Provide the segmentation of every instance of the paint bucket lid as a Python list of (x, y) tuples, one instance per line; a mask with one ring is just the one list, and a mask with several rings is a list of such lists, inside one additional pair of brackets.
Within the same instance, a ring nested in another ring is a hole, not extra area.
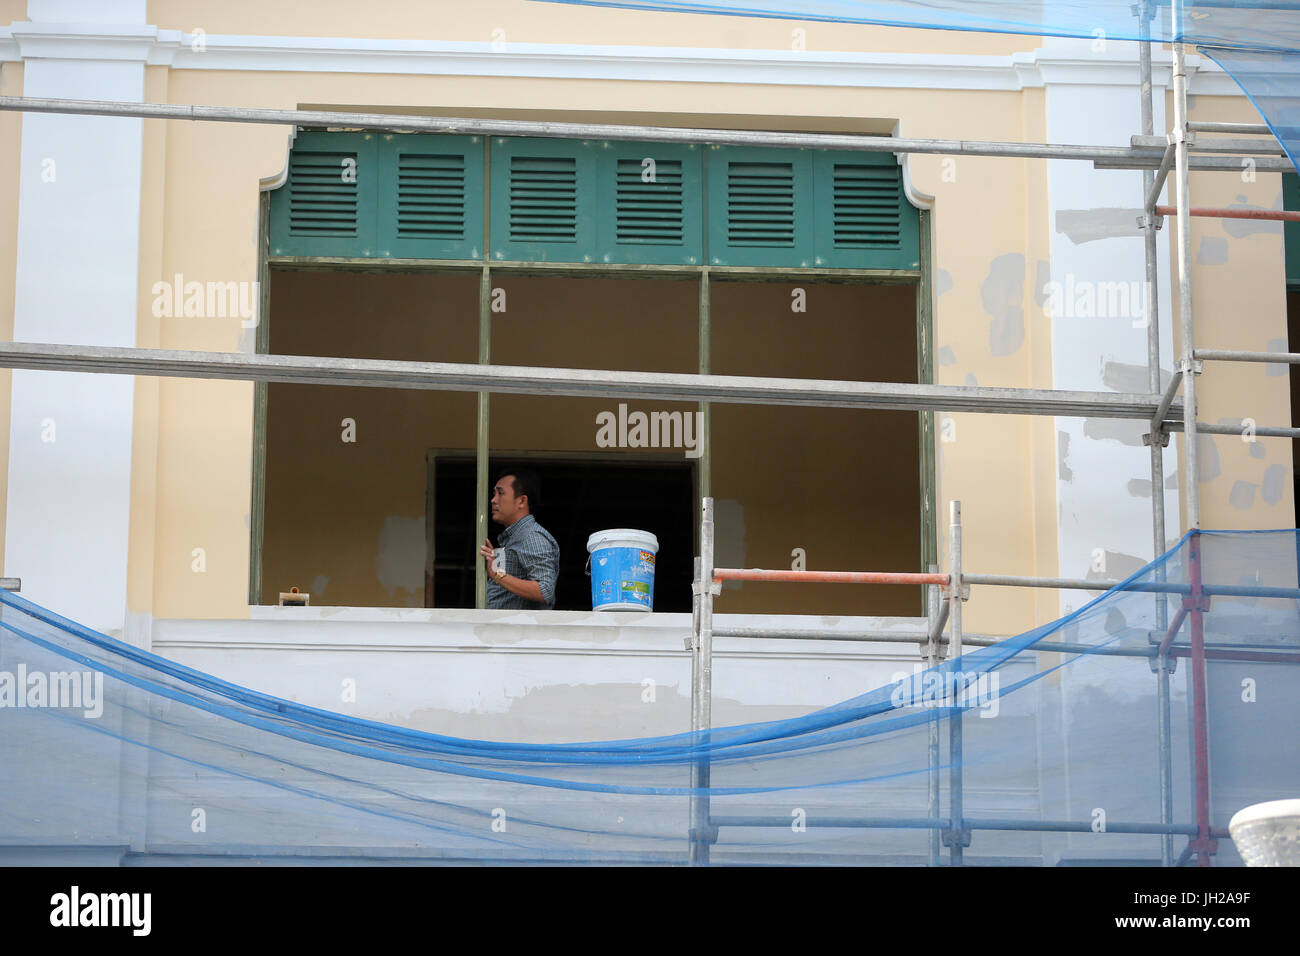
[(587, 549), (589, 553), (602, 548), (615, 547), (632, 547), (657, 553), (658, 547), (657, 537), (653, 533), (634, 529), (609, 529), (596, 532), (591, 534), (587, 543)]

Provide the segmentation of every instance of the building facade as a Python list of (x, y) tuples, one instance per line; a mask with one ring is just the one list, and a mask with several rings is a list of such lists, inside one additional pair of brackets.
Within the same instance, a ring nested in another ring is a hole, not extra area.
[[(921, 571), (945, 553), (947, 501), (963, 502), (965, 568), (985, 573), (1121, 579), (1153, 558), (1150, 459), (1138, 421), (713, 404), (692, 432), (697, 405), (586, 399), (0, 370), (3, 568), (33, 601), (140, 646), (273, 693), (371, 717), (486, 736), (582, 737), (615, 726), (628, 735), (684, 729), (689, 570), (702, 491), (717, 499), (720, 565)], [(721, 254), (719, 215), (742, 203), (704, 145), (649, 156), (685, 208), (703, 217), (675, 250), (603, 263), (600, 235), (568, 257), (539, 242), (510, 244), (512, 155), (533, 156), (508, 136), (470, 144), (459, 217), (481, 228), (460, 246), (400, 242), (437, 228), (438, 171), (410, 172), (426, 201), (389, 241), (335, 232), (327, 196), (313, 246), (290, 243), (295, 160), (326, 154), (341, 187), (367, 188), (405, 133), (0, 111), (0, 337), (21, 342), (536, 366), (1149, 393), (1140, 174), (1079, 161), (868, 153), (897, 186), (899, 230), (915, 229), (915, 259), (875, 260), (868, 241), (823, 257), (817, 236), (789, 239), (780, 255)], [(1125, 146), (1139, 128), (1138, 54), (1135, 44), (631, 12), (512, 1), (367, 9), (322, 1), (307, 22), (289, 5), (129, 0), (0, 0), (0, 95), (564, 122)], [(482, 510), (475, 459), (482, 428), (491, 466), (543, 466), (572, 590), (553, 616), (474, 611), (472, 573)], [(1283, 228), (1278, 223), (1195, 220), (1193, 281), (1200, 347), (1290, 350)], [(916, 660), (911, 644), (843, 651), (733, 641), (735, 668), (719, 677), (717, 720), (786, 715), (848, 696)], [(1202, 511), (1206, 528), (1294, 527), (1293, 463), (1287, 440), (1202, 436)], [(592, 530), (623, 525), (660, 528), (660, 615), (613, 625), (583, 609), (582, 543)], [(828, 627), (923, 614), (918, 590), (746, 584), (719, 599), (722, 615), (799, 614)], [(1202, 421), (1292, 424), (1289, 380), (1284, 367), (1215, 365), (1200, 380)], [(966, 614), (970, 631), (1014, 635), (1081, 605), (1090, 593), (976, 587)], [(1283, 176), (1248, 169), (1192, 174), (1194, 205), (1281, 209)], [(1235, 83), (1208, 60), (1192, 57), (1192, 120), (1259, 122)], [(1177, 353), (1168, 223), (1157, 245), (1162, 383)], [(758, 171), (806, 162), (809, 197), (836, 176), (812, 150), (740, 156)], [(1164, 453), (1167, 545), (1181, 537), (1179, 435)], [(610, 142), (549, 141), (559, 161), (600, 166)], [(1155, 51), (1155, 129), (1172, 114), (1168, 52)], [(620, 228), (599, 190), (573, 222)], [(642, 707), (645, 681), (677, 688), (652, 715)], [(311, 609), (274, 607), (291, 586), (312, 593)], [(637, 438), (635, 414), (683, 429)], [(634, 148), (628, 188), (651, 181)], [(361, 695), (339, 700), (338, 682), (360, 676)], [(469, 730), (470, 714), (496, 714), (487, 729)], [(457, 680), (426, 682), (455, 660)]]

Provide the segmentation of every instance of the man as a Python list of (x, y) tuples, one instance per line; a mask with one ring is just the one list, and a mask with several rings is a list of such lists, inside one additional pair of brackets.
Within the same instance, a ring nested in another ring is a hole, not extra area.
[[(503, 473), (495, 483), (491, 505), (491, 520), (505, 526), (496, 549), (488, 538), (480, 550), (487, 568), (487, 608), (495, 608), (540, 610), (554, 608), (560, 554), (559, 547), (553, 536), (538, 524), (531, 511), (539, 500), (539, 485), (535, 475), (524, 471)], [(504, 561), (496, 561), (500, 568), (493, 566), (499, 552), (503, 552)]]

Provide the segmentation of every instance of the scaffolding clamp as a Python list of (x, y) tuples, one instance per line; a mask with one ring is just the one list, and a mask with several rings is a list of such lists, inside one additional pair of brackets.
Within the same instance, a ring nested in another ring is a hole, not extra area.
[[(722, 592), (722, 581), (712, 581), (708, 586), (707, 591), (715, 596), (719, 596)], [(702, 595), (706, 590), (699, 580), (692, 581), (692, 594), (697, 596)]]
[(1183, 610), (1190, 611), (1209, 612), (1211, 600), (1210, 596), (1203, 593), (1197, 597), (1189, 596), (1183, 598), (1182, 605)]
[(1167, 134), (1166, 140), (1169, 145), (1176, 145), (1184, 141), (1189, 148), (1196, 144), (1196, 133), (1184, 127), (1176, 127)]
[(710, 821), (700, 828), (692, 827), (689, 830), (688, 837), (691, 843), (712, 845), (717, 843), (720, 831), (719, 827), (714, 824)]
[(1145, 446), (1151, 446), (1156, 443), (1156, 439), (1158, 434), (1158, 442), (1161, 447), (1168, 447), (1170, 439), (1170, 434), (1162, 426), (1157, 433), (1147, 433), (1142, 435), (1142, 444)]
[(1157, 214), (1144, 214), (1136, 217), (1136, 221), (1137, 225), (1140, 230), (1145, 230), (1149, 228), (1153, 228), (1158, 231), (1162, 228), (1163, 222), (1165, 217)]
[(941, 831), (941, 841), (943, 846), (948, 847), (959, 847), (964, 848), (971, 846), (971, 841), (972, 831), (968, 828), (963, 828), (955, 830), (951, 828), (946, 828)]
[(1193, 374), (1202, 374), (1203, 370), (1203, 361), (1195, 359), (1188, 360), (1184, 359), (1180, 359), (1176, 365), (1176, 371), (1180, 372), (1186, 375), (1189, 371)]
[(1171, 655), (1152, 654), (1154, 655), (1148, 659), (1148, 664), (1150, 669), (1153, 674), (1157, 674), (1163, 671), (1169, 674), (1176, 674), (1177, 666), (1177, 659)]

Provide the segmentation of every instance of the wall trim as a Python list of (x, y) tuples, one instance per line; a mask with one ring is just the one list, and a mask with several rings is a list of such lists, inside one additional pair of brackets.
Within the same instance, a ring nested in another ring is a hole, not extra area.
[[(0, 62), (40, 57), (144, 59), (148, 64), (172, 69), (480, 76), (841, 87), (1016, 91), (1052, 83), (1137, 85), (1137, 51), (1134, 43), (1113, 43), (1107, 53), (1084, 57), (1043, 49), (1003, 56), (881, 52), (799, 51), (580, 44), (510, 43), (333, 37), (203, 34), (136, 26), (79, 25), (18, 22), (0, 29)], [(1235, 83), (1212, 60), (1189, 54), (1190, 91), (1204, 95), (1241, 95)], [(1171, 64), (1156, 58), (1153, 81), (1157, 87), (1172, 88)]]

